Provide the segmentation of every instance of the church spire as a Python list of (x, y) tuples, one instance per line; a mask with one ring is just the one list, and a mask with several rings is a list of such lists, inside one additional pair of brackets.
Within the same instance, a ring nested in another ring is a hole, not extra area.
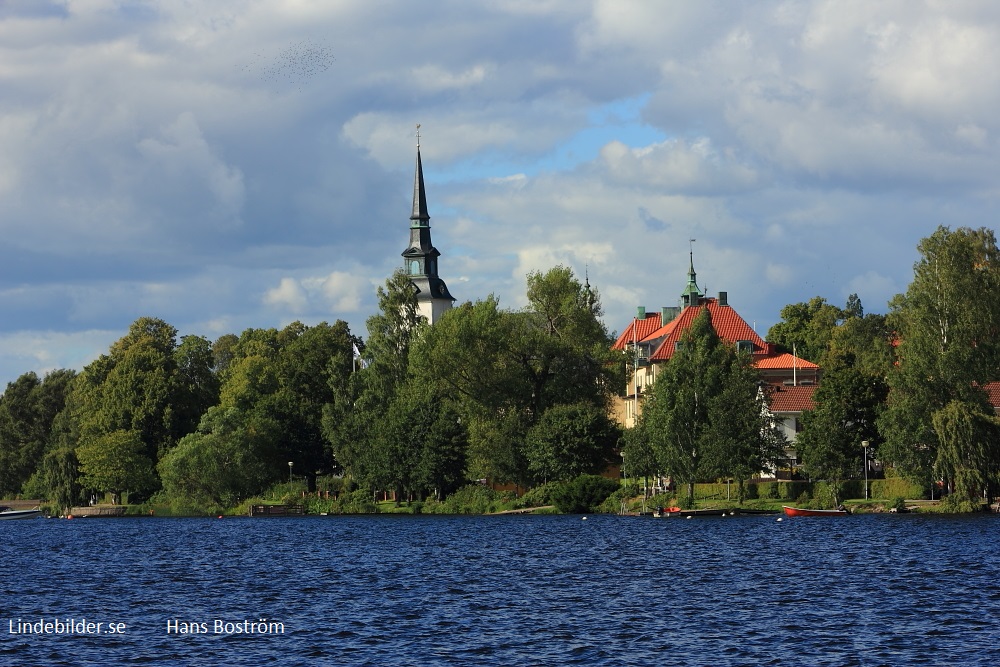
[(426, 226), (430, 218), (428, 213), (425, 190), (422, 171), (422, 165), (420, 153), (420, 125), (417, 123), (417, 146), (416, 163), (413, 193), (413, 204), (411, 218), (411, 227)]
[(700, 297), (704, 296), (697, 284), (696, 275), (693, 264), (693, 244), (696, 239), (689, 239), (689, 262), (688, 281), (681, 296), (681, 299), (684, 306), (694, 305), (698, 305)]
[(420, 152), (419, 133), (420, 125), (417, 125), (417, 151), (414, 181), (412, 213), (410, 217), (410, 244), (402, 254), (404, 261), (404, 269), (417, 291), (418, 310), (432, 324), (447, 310), (452, 306), (455, 299), (451, 295), (444, 281), (438, 277), (437, 259), (441, 253), (432, 245), (431, 236)]

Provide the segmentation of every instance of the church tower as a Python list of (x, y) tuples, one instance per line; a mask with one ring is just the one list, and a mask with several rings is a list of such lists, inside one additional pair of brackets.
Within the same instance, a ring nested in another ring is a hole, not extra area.
[[(682, 308), (689, 306), (697, 306), (704, 295), (697, 284), (697, 278), (693, 263), (693, 248), (690, 249), (689, 256), (690, 262), (688, 274), (688, 282), (681, 295)], [(694, 239), (690, 239), (693, 245)]]
[(410, 217), (410, 245), (402, 252), (405, 272), (417, 290), (418, 311), (432, 324), (439, 320), (443, 313), (452, 307), (455, 300), (451, 295), (445, 283), (438, 275), (437, 259), (441, 254), (432, 244), (421, 163), (418, 124), (416, 165), (414, 184), (412, 213)]

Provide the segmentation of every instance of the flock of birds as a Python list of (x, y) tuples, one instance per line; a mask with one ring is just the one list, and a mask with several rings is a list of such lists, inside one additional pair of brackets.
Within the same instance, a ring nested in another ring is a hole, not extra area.
[(313, 78), (329, 70), (335, 60), (332, 49), (327, 45), (309, 40), (302, 40), (284, 48), (275, 57), (263, 52), (256, 52), (251, 61), (239, 66), (244, 73), (256, 77), (267, 85), (288, 85), (295, 86), (301, 91), (303, 85)]

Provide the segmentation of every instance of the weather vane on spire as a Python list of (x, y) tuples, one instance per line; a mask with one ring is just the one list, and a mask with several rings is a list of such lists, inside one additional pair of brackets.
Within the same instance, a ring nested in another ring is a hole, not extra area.
[(417, 123), (419, 124), (416, 124), (416, 131), (417, 147), (419, 150), (420, 146), (420, 132), (421, 124)]

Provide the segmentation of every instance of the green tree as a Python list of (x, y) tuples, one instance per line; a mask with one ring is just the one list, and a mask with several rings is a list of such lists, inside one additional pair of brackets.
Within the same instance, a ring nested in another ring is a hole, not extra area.
[(637, 425), (638, 432), (634, 437), (647, 441), (655, 453), (659, 469), (688, 484), (688, 502), (693, 502), (693, 485), (699, 478), (735, 477), (739, 482), (740, 499), (744, 494), (743, 480), (772, 465), (780, 450), (781, 443), (765, 410), (757, 373), (753, 370), (749, 355), (738, 353), (734, 347), (722, 343), (712, 326), (710, 312), (705, 308), (695, 319), (683, 337), (680, 348), (658, 374)]
[(719, 478), (732, 478), (736, 480), (738, 502), (745, 502), (747, 494), (746, 481), (763, 470), (773, 468), (784, 451), (785, 439), (770, 419), (758, 372), (749, 353), (739, 352), (733, 346), (724, 346), (720, 356), (723, 378), (721, 391), (710, 400), (709, 411), (710, 426), (705, 435), (707, 443), (703, 464), (704, 474)]
[(41, 486), (46, 490), (48, 499), (59, 507), (65, 510), (73, 506), (81, 499), (82, 491), (79, 481), (79, 462), (73, 448), (61, 447), (48, 451), (42, 460), (38, 474), (40, 478)]
[(835, 329), (829, 343), (827, 352), (820, 364), (824, 369), (837, 364), (839, 360), (850, 356), (853, 360), (851, 364), (861, 372), (873, 377), (886, 378), (892, 370), (895, 359), (894, 345), (895, 335), (888, 323), (886, 315), (876, 314), (868, 314), (858, 317), (850, 317)]
[[(367, 320), (368, 338), (362, 362), (346, 381), (341, 375), (330, 376), (332, 399), (324, 409), (321, 423), (324, 434), (331, 444), (333, 456), (356, 480), (370, 488), (402, 488), (408, 486), (410, 472), (400, 465), (399, 422), (407, 412), (407, 404), (394, 405), (407, 380), (411, 345), (427, 326), (426, 320), (418, 313), (415, 288), (402, 270), (397, 270), (378, 291), (379, 312)], [(408, 458), (408, 462), (415, 465), (415, 459)]]
[(647, 495), (651, 488), (651, 477), (655, 475), (659, 469), (656, 457), (656, 453), (650, 442), (649, 438), (645, 436), (643, 429), (637, 427), (624, 430), (622, 439), (623, 473), (626, 479), (631, 480), (642, 478), (646, 481), (645, 487)]
[(422, 332), (410, 370), (426, 384), (440, 387), (455, 396), (462, 416), (469, 425), (469, 464), (471, 476), (526, 485), (533, 479), (526, 451), (529, 430), (543, 419), (547, 411), (557, 406), (584, 405), (606, 413), (611, 399), (624, 385), (624, 369), (610, 347), (610, 338), (600, 319), (602, 313), (599, 295), (586, 284), (581, 284), (569, 268), (558, 266), (545, 273), (531, 273), (527, 279), (528, 307), (521, 312), (502, 311), (494, 297), (452, 309), (432, 327)]
[(615, 480), (593, 475), (582, 475), (569, 481), (559, 484), (552, 490), (551, 497), (558, 510), (564, 513), (580, 513), (591, 512), (619, 488), (619, 483)]
[(176, 370), (173, 389), (175, 393), (174, 406), (174, 437), (179, 438), (196, 430), (204, 413), (219, 402), (220, 379), (214, 371), (215, 364), (212, 343), (203, 337), (190, 335), (181, 338), (181, 342), (174, 351), (174, 359)]
[(57, 414), (64, 408), (68, 388), (76, 372), (69, 370), (58, 370), (48, 373), (42, 381), (34, 372), (26, 373), (8, 385), (0, 400), (0, 497), (19, 493), (24, 485), (37, 471), (44, 455), (52, 446), (52, 426)]
[(960, 500), (977, 503), (983, 498), (992, 498), (997, 487), (1000, 458), (1000, 422), (990, 408), (979, 403), (968, 404), (954, 399), (932, 416), (933, 426), (939, 442), (937, 468), (946, 479), (953, 480), (953, 495)]
[(234, 505), (264, 490), (279, 477), (283, 469), (279, 464), (275, 448), (280, 436), (280, 426), (277, 421), (255, 412), (246, 413), (235, 407), (216, 406), (210, 409), (203, 418), (197, 432), (187, 435), (158, 463), (157, 468), (165, 490), (171, 498), (184, 500), (196, 505), (221, 508)]
[(156, 482), (151, 459), (145, 455), (146, 448), (139, 431), (118, 430), (85, 438), (75, 452), (79, 461), (81, 474), (79, 482), (84, 488), (111, 493), (113, 503), (120, 504), (122, 492), (131, 492), (144, 493), (152, 489)]
[(278, 379), (280, 387), (274, 401), (274, 413), (283, 426), (282, 443), (284, 452), (306, 478), (309, 491), (315, 491), (317, 476), (332, 473), (335, 465), (331, 449), (323, 431), (322, 422), (324, 406), (335, 400), (332, 387), (344, 381), (352, 372), (353, 362), (352, 348), (356, 344), (347, 323), (341, 320), (332, 325), (323, 322), (314, 326), (301, 328), (288, 337), (278, 356)]
[(710, 409), (715, 398), (721, 394), (724, 386), (724, 353), (720, 339), (711, 325), (711, 314), (704, 308), (683, 336), (680, 347), (658, 375), (642, 412), (637, 426), (652, 445), (662, 470), (688, 484), (688, 499), (693, 500), (693, 489), (696, 481), (704, 472), (701, 463), (708, 450), (711, 418)]
[(102, 436), (121, 431), (135, 432), (144, 449), (142, 454), (152, 462), (174, 445), (179, 434), (178, 406), (187, 402), (178, 394), (177, 359), (175, 355), (176, 330), (162, 320), (145, 317), (134, 321), (127, 334), (112, 345), (107, 355), (103, 355), (86, 367), (72, 389), (76, 395), (72, 403), (73, 416), (78, 422), (76, 429), (81, 440), (103, 443)]
[(862, 475), (865, 456), (861, 443), (866, 441), (874, 445), (878, 442), (877, 420), (885, 401), (888, 389), (883, 378), (864, 372), (855, 363), (854, 357), (849, 354), (833, 361), (825, 371), (823, 380), (814, 393), (815, 409), (802, 414), (803, 429), (796, 438), (796, 447), (803, 462), (803, 467), (813, 478), (831, 480), (836, 494), (842, 481)]
[[(827, 302), (824, 298), (818, 296), (805, 303), (788, 304), (780, 312), (782, 320), (771, 327), (767, 335), (767, 340), (800, 357), (815, 363), (819, 363), (826, 351), (830, 340), (837, 325), (846, 315), (845, 311)], [(848, 306), (852, 313), (860, 312), (860, 300), (856, 299), (856, 295), (852, 295), (856, 300), (849, 301)]]
[(534, 481), (541, 483), (571, 479), (582, 474), (594, 474), (602, 472), (608, 464), (620, 439), (620, 429), (609, 420), (606, 411), (587, 403), (556, 405), (547, 410), (527, 433), (526, 450), (529, 471), (534, 475)]
[[(885, 442), (879, 450), (880, 458), (891, 463), (911, 478), (926, 481), (936, 476), (956, 470), (941, 455), (939, 434), (933, 423), (934, 415), (954, 401), (968, 405), (988, 405), (982, 386), (996, 378), (1000, 357), (1000, 339), (996, 334), (1000, 327), (1000, 264), (993, 230), (961, 228), (954, 231), (941, 226), (931, 236), (922, 240), (918, 246), (920, 258), (914, 266), (914, 278), (904, 295), (899, 295), (892, 301), (889, 322), (899, 337), (896, 362), (888, 377), (890, 391), (886, 408), (878, 424)], [(955, 479), (945, 479), (951, 487)]]

